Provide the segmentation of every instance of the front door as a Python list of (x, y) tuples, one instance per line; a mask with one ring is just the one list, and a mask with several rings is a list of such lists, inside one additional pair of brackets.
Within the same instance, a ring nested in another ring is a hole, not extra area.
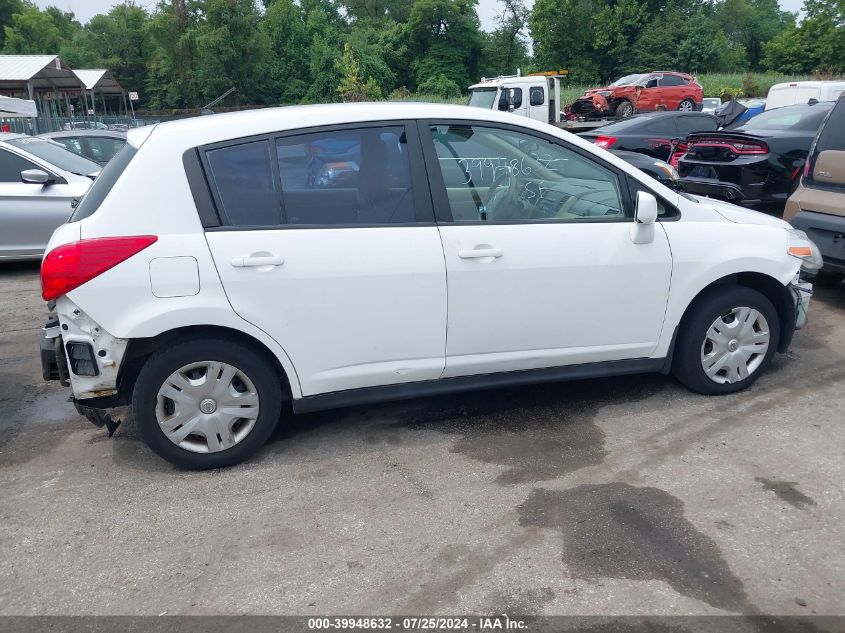
[(0, 149), (0, 242), (0, 257), (36, 257), (42, 254), (52, 234), (57, 227), (67, 221), (72, 211), (71, 201), (77, 188), (60, 181), (47, 185), (26, 183), (21, 181), (21, 171), (43, 168), (5, 149)]
[(665, 232), (658, 226), (652, 244), (633, 244), (629, 233), (633, 220), (623, 175), (583, 150), (567, 147), (564, 141), (485, 123), (479, 124), (433, 122), (420, 125), (446, 259), (449, 310), (445, 377), (647, 357), (653, 353), (661, 334), (673, 262)]
[(207, 239), (228, 298), (237, 313), (272, 336), (287, 351), (305, 396), (356, 388), (437, 379), (444, 369), (446, 326), (446, 287), (444, 259), (438, 231), (433, 219), (415, 127), (392, 123), (381, 126), (364, 125), (332, 127), (310, 132), (249, 139), (203, 148), (203, 161), (224, 226), (206, 231)]

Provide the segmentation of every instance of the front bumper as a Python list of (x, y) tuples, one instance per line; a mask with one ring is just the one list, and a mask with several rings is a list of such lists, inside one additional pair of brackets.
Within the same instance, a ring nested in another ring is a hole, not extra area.
[(809, 306), (813, 292), (811, 283), (798, 280), (791, 283), (789, 287), (792, 293), (795, 305), (796, 316), (795, 321), (795, 330), (801, 330), (806, 324), (808, 316)]

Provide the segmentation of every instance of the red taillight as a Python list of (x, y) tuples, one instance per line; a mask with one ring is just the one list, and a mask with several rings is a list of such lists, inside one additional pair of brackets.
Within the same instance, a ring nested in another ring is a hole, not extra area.
[(670, 157), (669, 164), (673, 167), (677, 169), (679, 165), (680, 158), (686, 153), (691, 145), (684, 142), (679, 142), (673, 151)]
[(141, 236), (96, 238), (82, 240), (58, 246), (47, 254), (42, 262), (41, 273), (42, 296), (46, 302), (55, 299), (87, 282), (136, 254), (157, 241), (157, 236), (145, 235)]
[(803, 178), (805, 179), (809, 179), (811, 172), (811, 166), (812, 162), (811, 157), (808, 157), (805, 163), (803, 170)]
[(612, 147), (617, 141), (617, 137), (607, 136), (599, 136), (595, 139), (594, 144), (604, 149), (608, 149)]
[[(727, 149), (738, 155), (760, 155), (769, 153), (768, 147), (764, 143), (744, 140), (711, 139), (707, 138), (695, 140), (694, 145), (697, 149), (710, 147), (713, 148), (722, 148)], [(691, 150), (694, 144), (690, 142), (689, 149)]]

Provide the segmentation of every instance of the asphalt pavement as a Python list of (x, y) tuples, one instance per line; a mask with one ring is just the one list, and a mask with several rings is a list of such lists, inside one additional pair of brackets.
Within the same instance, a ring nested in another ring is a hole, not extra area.
[(46, 310), (40, 299), (36, 265), (5, 264), (0, 273), (0, 614), (389, 614), (488, 613), (535, 614), (712, 614), (845, 615), (845, 427), (845, 284), (816, 292), (808, 325), (751, 390), (727, 397), (693, 395), (667, 376), (645, 375), (506, 389), (293, 416), (289, 410), (269, 445), (250, 462), (223, 471), (181, 472), (155, 456), (141, 441), (129, 418), (111, 439), (74, 412), (67, 389), (41, 379), (37, 343)]

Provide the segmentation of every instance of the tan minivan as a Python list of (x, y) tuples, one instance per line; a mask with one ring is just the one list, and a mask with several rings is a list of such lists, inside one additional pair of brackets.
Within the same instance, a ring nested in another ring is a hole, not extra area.
[(845, 95), (838, 101), (821, 127), (810, 151), (799, 187), (787, 201), (784, 218), (796, 228), (804, 231), (818, 245), (824, 259), (824, 266), (813, 281), (818, 285), (839, 284), (845, 277)]

